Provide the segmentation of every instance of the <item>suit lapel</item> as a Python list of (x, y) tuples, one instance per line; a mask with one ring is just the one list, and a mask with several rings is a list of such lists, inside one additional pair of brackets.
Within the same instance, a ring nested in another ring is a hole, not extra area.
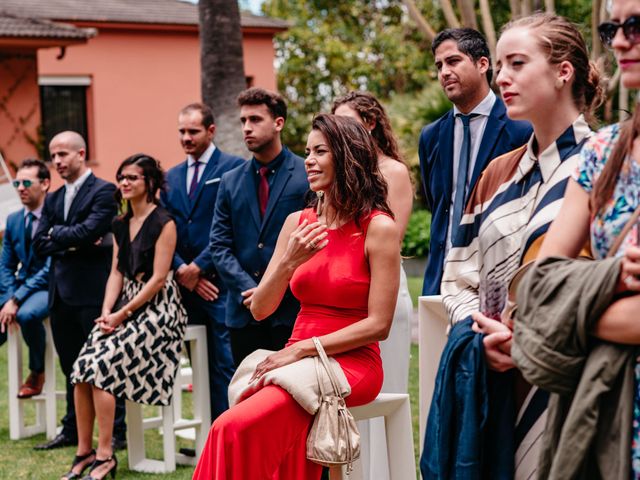
[(18, 223), (18, 229), (19, 249), (20, 249), (19, 254), (21, 260), (24, 264), (25, 269), (28, 265), (28, 261), (29, 253), (26, 250), (25, 223), (24, 212), (25, 214), (24, 207), (20, 212), (22, 214)]
[[(220, 150), (217, 147), (211, 157), (207, 163), (199, 181), (196, 188), (196, 191), (193, 202), (190, 201), (191, 211), (196, 207), (204, 186), (207, 180), (209, 180), (216, 168), (221, 154)], [(186, 189), (186, 181), (182, 183), (184, 184)], [(184, 178), (186, 179), (186, 173)]]
[[(79, 190), (76, 194), (72, 200), (69, 210), (67, 218), (67, 224), (71, 224), (75, 214), (86, 196), (92, 188), (96, 177), (91, 173), (81, 186)], [(63, 205), (64, 203), (64, 197), (63, 199)]]
[(484, 130), (482, 141), (480, 145), (473, 172), (470, 185), (473, 188), (480, 174), (492, 159), (491, 157), (496, 143), (505, 124), (504, 117), (506, 113), (504, 105), (498, 97), (488, 118), (486, 126)]
[(282, 164), (278, 173), (277, 171), (273, 184), (270, 189), (266, 212), (261, 224), (261, 232), (265, 227), (283, 192), (290, 178), (291, 178), (294, 165), (292, 158), (287, 155)]
[(178, 166), (178, 180), (177, 185), (171, 187), (176, 188), (181, 201), (183, 205), (182, 211), (187, 212), (191, 210), (190, 200), (189, 200), (187, 192), (186, 181), (187, 175), (188, 163), (186, 160)]
[(59, 223), (64, 223), (64, 204), (65, 188), (64, 186), (57, 190), (56, 195), (54, 208), (56, 217), (59, 219)]
[(250, 159), (245, 167), (245, 177), (243, 180), (242, 185), (247, 187), (241, 189), (250, 210), (252, 219), (255, 223), (257, 229), (260, 229), (261, 223), (259, 207), (256, 188), (255, 189), (256, 184), (254, 176), (253, 165), (253, 161)]
[(453, 147), (454, 119), (452, 111), (451, 109), (442, 123), (439, 133), (439, 152), (440, 154), (438, 160), (441, 164), (436, 166), (436, 171), (440, 170), (443, 174), (445, 198), (450, 199), (452, 194), (453, 168), (453, 164), (454, 160), (453, 155)]

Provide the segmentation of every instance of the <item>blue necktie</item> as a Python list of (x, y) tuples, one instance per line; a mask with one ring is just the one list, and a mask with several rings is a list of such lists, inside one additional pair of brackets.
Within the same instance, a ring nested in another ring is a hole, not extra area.
[(35, 217), (34, 212), (29, 212), (25, 219), (25, 249), (28, 256), (31, 244), (33, 232), (33, 221)]
[(470, 114), (468, 115), (460, 114), (455, 115), (461, 119), (463, 127), (463, 136), (458, 167), (458, 175), (456, 181), (456, 188), (453, 208), (451, 232), (451, 243), (456, 236), (456, 233), (459, 227), (463, 212), (465, 208), (467, 198), (466, 193), (466, 189), (471, 152), (471, 145), (470, 122), (471, 118), (478, 116), (478, 114)]

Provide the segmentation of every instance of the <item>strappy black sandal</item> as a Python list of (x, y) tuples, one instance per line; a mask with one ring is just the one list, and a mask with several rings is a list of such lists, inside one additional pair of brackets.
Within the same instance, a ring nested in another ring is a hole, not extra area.
[(89, 467), (93, 465), (93, 462), (88, 462), (84, 465), (79, 473), (73, 472), (73, 468), (79, 464), (87, 460), (92, 456), (96, 455), (96, 450), (92, 450), (88, 453), (80, 456), (76, 455), (73, 460), (72, 465), (70, 470), (61, 477), (61, 480), (72, 480), (81, 478), (84, 471)]
[[(113, 480), (115, 478), (118, 465), (117, 457), (113, 453), (112, 456), (106, 459), (102, 460), (95, 459), (92, 465), (90, 470), (89, 475), (85, 476), (82, 480), (101, 480), (106, 478), (110, 474)], [(113, 467), (106, 471), (102, 477), (98, 478), (93, 476), (92, 472), (97, 469), (101, 466), (112, 461), (114, 462)]]

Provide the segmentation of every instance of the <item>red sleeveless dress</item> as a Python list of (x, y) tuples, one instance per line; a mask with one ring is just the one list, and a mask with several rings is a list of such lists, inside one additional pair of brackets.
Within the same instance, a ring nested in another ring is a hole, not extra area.
[[(306, 459), (306, 440), (313, 418), (285, 391), (279, 387), (270, 385), (219, 416), (213, 424), (193, 477), (200, 480), (316, 480), (320, 478), (322, 467)], [(290, 282), (292, 292), (300, 300), (301, 308), (288, 344), (333, 332), (367, 317), (370, 274), (364, 250), (366, 232), (371, 218), (384, 212), (375, 211), (358, 226), (352, 221), (335, 230), (329, 230), (329, 244), (297, 269)], [(380, 391), (383, 380), (383, 371), (377, 342), (335, 356), (352, 388), (352, 394), (345, 399), (348, 406), (357, 406), (371, 402)], [(317, 221), (315, 212), (311, 209), (304, 209), (299, 220)]]

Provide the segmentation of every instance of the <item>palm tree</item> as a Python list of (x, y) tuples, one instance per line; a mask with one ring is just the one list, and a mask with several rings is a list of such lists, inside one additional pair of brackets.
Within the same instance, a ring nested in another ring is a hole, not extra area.
[(244, 70), (242, 38), (239, 6), (237, 0), (199, 0), (199, 25), (201, 52), (201, 92), (203, 102), (211, 107), (216, 118), (216, 143), (221, 149), (244, 157), (248, 156), (242, 137), (239, 120), (239, 110), (236, 103), (236, 96), (247, 87)]

